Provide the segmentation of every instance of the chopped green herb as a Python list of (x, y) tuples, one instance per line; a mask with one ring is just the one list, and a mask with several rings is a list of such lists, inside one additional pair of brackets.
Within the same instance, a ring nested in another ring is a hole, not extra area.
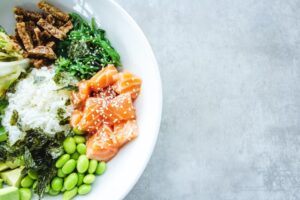
[(19, 117), (18, 112), (15, 110), (14, 109), (10, 120), (10, 125), (12, 126), (16, 125)]

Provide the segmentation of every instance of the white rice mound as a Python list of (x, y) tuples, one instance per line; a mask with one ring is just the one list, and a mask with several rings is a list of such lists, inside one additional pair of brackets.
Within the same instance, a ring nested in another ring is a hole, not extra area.
[[(16, 93), (7, 93), (9, 103), (2, 121), (3, 125), (9, 134), (9, 141), (11, 145), (24, 136), (26, 130), (39, 128), (48, 135), (54, 135), (58, 132), (64, 131), (66, 134), (70, 129), (70, 125), (59, 125), (59, 120), (57, 117), (57, 110), (62, 107), (66, 112), (64, 117), (70, 116), (72, 111), (72, 106), (64, 106), (69, 99), (69, 92), (65, 90), (58, 90), (63, 87), (58, 85), (53, 81), (54, 71), (55, 70), (44, 67), (40, 69), (33, 69), (27, 77), (19, 82), (16, 86)], [(14, 110), (18, 111), (18, 121), (19, 127), (22, 127), (22, 132), (16, 125), (12, 126), (10, 124), (11, 117)]]

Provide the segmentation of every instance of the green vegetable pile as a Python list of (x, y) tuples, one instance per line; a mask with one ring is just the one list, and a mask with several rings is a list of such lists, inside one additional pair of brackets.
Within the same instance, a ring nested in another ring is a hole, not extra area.
[(12, 41), (6, 33), (4, 29), (0, 26), (0, 61), (12, 61), (19, 60), (23, 58), (19, 51), (16, 49)]
[(93, 182), (95, 181), (96, 175), (101, 175), (105, 172), (106, 168), (106, 163), (102, 161), (100, 163), (96, 160), (89, 160), (86, 155), (86, 138), (81, 134), (85, 134), (75, 129), (72, 131), (76, 134), (72, 137), (68, 137), (63, 141), (64, 154), (58, 158), (55, 164), (57, 171), (56, 175), (52, 179), (50, 183), (46, 188), (46, 192), (51, 195), (57, 195), (63, 192), (63, 199), (65, 200), (74, 198), (77, 194), (81, 195), (85, 195), (91, 191)]
[(73, 24), (73, 29), (68, 35), (67, 39), (58, 43), (58, 47), (56, 49), (56, 53), (60, 56), (55, 65), (57, 73), (67, 72), (76, 77), (80, 79), (88, 79), (108, 64), (113, 64), (116, 66), (121, 66), (120, 57), (116, 50), (112, 47), (109, 41), (105, 35), (105, 31), (97, 27), (95, 20), (93, 18), (90, 25), (79, 15), (75, 13), (70, 14)]

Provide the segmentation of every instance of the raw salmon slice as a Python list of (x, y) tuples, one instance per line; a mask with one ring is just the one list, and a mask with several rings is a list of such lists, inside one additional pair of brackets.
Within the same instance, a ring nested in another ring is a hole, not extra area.
[(104, 104), (105, 104), (104, 100), (100, 98), (95, 98), (91, 97), (87, 99), (83, 113), (81, 121), (78, 123), (77, 127), (78, 129), (83, 131), (94, 132), (98, 130), (101, 126), (103, 122), (103, 116), (104, 110), (103, 112)]
[(109, 124), (114, 124), (118, 122), (126, 120), (135, 119), (135, 110), (131, 97), (132, 96), (128, 93), (123, 94), (119, 95), (110, 101), (104, 109), (104, 115), (103, 117), (106, 123)]
[(108, 161), (114, 157), (117, 153), (119, 149), (118, 147), (114, 145), (111, 139), (111, 135), (113, 135), (113, 133), (110, 127), (105, 125), (104, 124), (97, 132), (97, 133), (92, 135), (87, 141), (87, 150), (86, 154), (89, 159), (93, 159), (101, 161)]
[(74, 92), (74, 90), (71, 94), (71, 101), (72, 103), (76, 108), (84, 106), (84, 104), (86, 100), (89, 96), (91, 91), (90, 90), (89, 82), (84, 80), (78, 83), (78, 92)]
[(88, 81), (90, 86), (92, 90), (97, 91), (106, 87), (113, 84), (116, 80), (116, 76), (118, 73), (117, 69), (112, 65), (109, 65), (107, 66), (97, 73)]
[(79, 82), (78, 87), (79, 99), (80, 97), (81, 101), (85, 101), (89, 96), (91, 91), (90, 90), (89, 81), (84, 81), (86, 80)]
[(72, 127), (77, 127), (80, 122), (82, 118), (83, 114), (82, 112), (78, 110), (74, 110), (71, 116), (70, 123)]
[(140, 78), (129, 72), (122, 72), (118, 74), (118, 78), (117, 82), (113, 85), (113, 89), (119, 94), (130, 93), (132, 98), (132, 99), (136, 99), (139, 94), (141, 90), (141, 86), (142, 82)]
[(112, 139), (113, 143), (119, 147), (121, 147), (132, 140), (136, 138), (138, 134), (138, 128), (136, 120), (128, 120), (128, 121), (117, 124), (114, 127), (114, 134), (112, 137)]

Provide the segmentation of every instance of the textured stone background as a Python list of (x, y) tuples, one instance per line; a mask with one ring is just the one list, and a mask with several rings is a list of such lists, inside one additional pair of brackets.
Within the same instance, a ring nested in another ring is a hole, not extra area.
[(153, 48), (160, 66), (164, 95), (164, 104), (161, 128), (158, 142), (151, 160), (145, 172), (126, 200), (160, 200), (169, 199), (173, 200), (190, 199), (213, 200), (293, 200), (300, 199), (300, 53), (300, 0), (123, 0), (117, 0), (139, 24), (148, 38)]

